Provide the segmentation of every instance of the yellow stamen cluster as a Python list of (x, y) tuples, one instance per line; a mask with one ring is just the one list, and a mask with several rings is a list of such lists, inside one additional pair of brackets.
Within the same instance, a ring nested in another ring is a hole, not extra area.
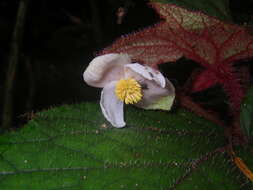
[(131, 78), (127, 79), (122, 79), (116, 84), (115, 91), (116, 96), (122, 101), (126, 103), (127, 104), (132, 104), (136, 103), (141, 100), (142, 97), (141, 86), (135, 79)]

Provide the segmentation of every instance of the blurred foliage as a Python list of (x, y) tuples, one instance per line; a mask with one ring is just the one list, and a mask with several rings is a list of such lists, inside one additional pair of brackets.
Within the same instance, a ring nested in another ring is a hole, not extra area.
[(175, 4), (185, 8), (191, 10), (204, 12), (205, 14), (216, 17), (221, 20), (230, 21), (232, 20), (231, 15), (231, 13), (229, 7), (229, 0), (214, 0), (216, 1), (210, 0), (190, 0), (192, 1), (184, 0), (150, 0), (153, 2), (157, 2)]
[(244, 100), (241, 106), (240, 123), (245, 135), (250, 139), (248, 140), (252, 140), (253, 134), (253, 88), (252, 88), (248, 91), (247, 95)]

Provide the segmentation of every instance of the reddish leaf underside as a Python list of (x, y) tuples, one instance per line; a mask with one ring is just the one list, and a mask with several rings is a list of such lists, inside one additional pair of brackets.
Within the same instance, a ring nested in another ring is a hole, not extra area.
[(218, 81), (216, 77), (213, 72), (210, 72), (210, 70), (205, 70), (201, 72), (195, 79), (195, 81), (192, 87), (192, 91), (195, 92), (201, 91), (202, 89), (206, 89), (213, 86), (218, 83)]
[(234, 108), (239, 107), (243, 93), (239, 81), (230, 64), (241, 59), (245, 59), (253, 56), (253, 38), (245, 28), (232, 24), (222, 22), (213, 17), (208, 16), (200, 12), (190, 11), (172, 4), (150, 3), (163, 20), (159, 23), (153, 26), (138, 32), (124, 36), (115, 41), (111, 46), (104, 49), (100, 54), (113, 53), (126, 53), (130, 55), (132, 60), (149, 65), (154, 67), (158, 64), (166, 62), (173, 62), (183, 56), (200, 64), (207, 70), (202, 73), (197, 78), (193, 88), (196, 91), (203, 90), (217, 83), (221, 84), (227, 92), (231, 102), (231, 104)]
[(151, 3), (152, 6), (164, 21), (161, 22), (153, 26), (138, 32), (124, 36), (115, 41), (112, 45), (104, 49), (100, 54), (112, 53), (110, 52), (127, 53), (135, 60), (151, 65), (155, 65), (161, 63), (174, 61), (184, 56), (197, 62), (203, 65), (219, 63), (223, 62), (228, 63), (235, 61), (239, 59), (247, 58), (253, 55), (253, 38), (245, 29), (236, 25), (228, 24), (206, 15), (200, 12), (189, 11), (175, 5), (169, 4)]

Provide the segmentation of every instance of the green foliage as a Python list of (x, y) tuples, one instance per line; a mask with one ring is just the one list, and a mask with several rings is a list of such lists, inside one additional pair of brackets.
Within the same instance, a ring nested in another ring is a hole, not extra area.
[(229, 0), (190, 0), (192, 1), (186, 0), (151, 0), (151, 2), (156, 2), (174, 4), (183, 7), (190, 10), (196, 11), (200, 11), (207, 14), (208, 15), (216, 17), (221, 20), (228, 21), (232, 21), (232, 19), (229, 7)]
[(126, 119), (128, 126), (121, 129), (111, 127), (102, 116), (99, 105), (92, 103), (84, 103), (79, 105), (63, 106), (39, 113), (21, 130), (8, 133), (0, 137), (0, 182), (1, 190), (56, 190), (60, 189), (73, 190), (100, 190), (104, 189), (117, 190), (121, 189), (162, 190), (172, 189), (183, 190), (207, 190), (219, 189), (226, 190), (250, 189), (250, 186), (228, 156), (224, 151), (223, 129), (183, 109), (173, 112), (146, 111), (126, 106)]
[(253, 134), (253, 86), (248, 92), (245, 99), (244, 100), (241, 107), (240, 122), (242, 128), (245, 134), (246, 135), (250, 138), (252, 138)]

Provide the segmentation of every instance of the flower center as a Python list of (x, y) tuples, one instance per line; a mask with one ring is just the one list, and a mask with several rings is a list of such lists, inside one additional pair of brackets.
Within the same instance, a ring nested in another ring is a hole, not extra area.
[(116, 85), (115, 89), (115, 93), (116, 95), (119, 99), (127, 104), (132, 104), (136, 103), (141, 100), (142, 96), (141, 90), (141, 86), (135, 79), (131, 78), (127, 79), (123, 79), (119, 80), (119, 81)]

